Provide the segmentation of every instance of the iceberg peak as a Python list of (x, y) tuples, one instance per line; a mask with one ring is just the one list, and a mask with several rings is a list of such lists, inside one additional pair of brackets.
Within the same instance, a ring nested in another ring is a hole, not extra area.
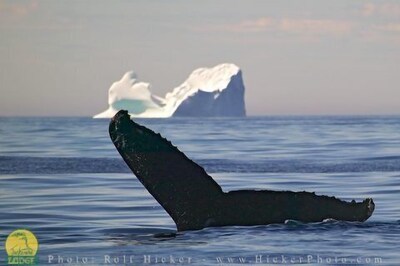
[(121, 80), (136, 80), (137, 78), (137, 74), (132, 70), (127, 72), (123, 75), (123, 76)]

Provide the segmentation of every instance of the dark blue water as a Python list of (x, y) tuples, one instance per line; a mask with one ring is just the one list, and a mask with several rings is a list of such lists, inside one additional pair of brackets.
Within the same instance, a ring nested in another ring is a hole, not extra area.
[(0, 265), (5, 265), (7, 258), (3, 245), (9, 233), (16, 229), (25, 228), (36, 234), (40, 244), (39, 265), (148, 265), (152, 264), (187, 265), (231, 265), (236, 264), (259, 265), (308, 263), (321, 264), (396, 265), (400, 263), (400, 117), (383, 117), (256, 117), (241, 119), (155, 119), (138, 121), (168, 138), (192, 159), (202, 165), (225, 190), (248, 189), (305, 190), (328, 195), (334, 195), (347, 200), (372, 197), (376, 204), (376, 211), (366, 223), (355, 223), (332, 221), (310, 224), (289, 221), (285, 224), (263, 226), (211, 228), (191, 232), (177, 233), (172, 220), (129, 171), (108, 138), (108, 121), (85, 118), (0, 118)]

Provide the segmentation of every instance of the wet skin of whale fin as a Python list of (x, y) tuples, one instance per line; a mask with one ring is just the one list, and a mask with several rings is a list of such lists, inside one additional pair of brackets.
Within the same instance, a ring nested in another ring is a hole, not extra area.
[(348, 221), (365, 221), (372, 215), (374, 208), (373, 199), (366, 199), (362, 202), (346, 202), (333, 197), (319, 196), (309, 192), (274, 191), (264, 190), (257, 191), (245, 190), (223, 192), (220, 186), (207, 174), (203, 168), (188, 158), (167, 140), (151, 130), (132, 121), (127, 111), (119, 111), (111, 120), (109, 130), (111, 139), (120, 154), (129, 167), (143, 185), (173, 219), (176, 224), (178, 231), (189, 230), (196, 230), (212, 226), (224, 226), (235, 225), (239, 226), (262, 225), (274, 223), (282, 223), (289, 219), (304, 222), (318, 222), (329, 218)]

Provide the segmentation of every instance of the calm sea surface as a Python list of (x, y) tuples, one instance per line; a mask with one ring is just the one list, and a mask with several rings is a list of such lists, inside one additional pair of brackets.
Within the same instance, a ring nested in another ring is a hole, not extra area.
[(88, 118), (0, 118), (0, 265), (7, 265), (7, 256), (4, 246), (7, 236), (16, 229), (25, 228), (33, 232), (39, 240), (38, 265), (162, 265), (223, 265), (243, 264), (252, 265), (295, 264), (303, 263), (318, 264), (400, 265), (400, 117), (390, 116), (370, 117), (259, 117), (223, 119), (154, 119), (137, 121), (164, 135), (189, 157), (204, 167), (222, 187), (225, 191), (241, 189), (263, 189), (313, 191), (319, 194), (334, 195), (347, 200), (360, 200), (371, 196), (377, 205), (373, 215), (366, 223), (355, 223), (332, 221), (310, 224), (289, 221), (285, 224), (264, 226), (209, 228), (198, 231), (178, 233), (172, 220), (143, 187), (125, 165), (108, 137), (108, 120), (95, 120)]

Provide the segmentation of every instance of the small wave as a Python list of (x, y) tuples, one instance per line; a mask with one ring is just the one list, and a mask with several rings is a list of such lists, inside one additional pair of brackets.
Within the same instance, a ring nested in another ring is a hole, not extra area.
[(400, 155), (398, 156), (389, 156), (373, 157), (363, 158), (362, 160), (370, 161), (374, 161), (389, 160), (396, 160), (400, 161)]
[(301, 225), (305, 224), (300, 221), (288, 219), (289, 220), (285, 220), (284, 224), (286, 225), (290, 225), (288, 226), (292, 225), (297, 226), (297, 225)]
[[(376, 159), (345, 161), (325, 161), (321, 160), (317, 162), (308, 160), (265, 160), (252, 162), (244, 161), (219, 159), (221, 160), (208, 160), (206, 159), (194, 160), (200, 165), (209, 173), (343, 173), (366, 172), (391, 172), (400, 171), (400, 158), (394, 156), (389, 159)], [(47, 174), (102, 173), (131, 173), (130, 169), (126, 165), (121, 158), (100, 158), (78, 157), (39, 157), (17, 156), (0, 156), (0, 174)]]
[(326, 219), (325, 219), (321, 222), (326, 223), (331, 223), (336, 222), (338, 221), (332, 218), (328, 218)]

